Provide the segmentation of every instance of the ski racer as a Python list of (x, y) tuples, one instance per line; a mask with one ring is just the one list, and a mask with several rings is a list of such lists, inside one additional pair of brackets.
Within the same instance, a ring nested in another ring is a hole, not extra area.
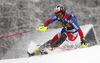
[(78, 35), (79, 34), (81, 41), (82, 48), (83, 47), (87, 47), (88, 43), (85, 42), (87, 41), (85, 41), (83, 33), (81, 29), (77, 23), (75, 16), (72, 15), (66, 12), (65, 11), (64, 6), (60, 4), (59, 5), (58, 4), (54, 10), (54, 14), (56, 14), (51, 18), (49, 20), (45, 21), (43, 26), (40, 26), (40, 29), (44, 31), (47, 30), (49, 24), (50, 24), (58, 20), (58, 21), (62, 26), (62, 28), (60, 32), (55, 35), (52, 39), (48, 41), (44, 44), (41, 46), (40, 46), (39, 50), (35, 50), (32, 54), (29, 55), (31, 56), (35, 54), (38, 55), (41, 51), (42, 54), (46, 54), (47, 53), (42, 51), (46, 46), (46, 48), (49, 47), (57, 47), (61, 45), (65, 40), (68, 41), (75, 41)]

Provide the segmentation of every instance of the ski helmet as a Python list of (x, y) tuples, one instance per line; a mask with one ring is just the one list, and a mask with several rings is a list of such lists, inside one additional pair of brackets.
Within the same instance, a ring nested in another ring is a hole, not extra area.
[(55, 14), (61, 12), (64, 16), (65, 14), (65, 10), (63, 5), (59, 4), (59, 6), (58, 4), (54, 10), (54, 12)]

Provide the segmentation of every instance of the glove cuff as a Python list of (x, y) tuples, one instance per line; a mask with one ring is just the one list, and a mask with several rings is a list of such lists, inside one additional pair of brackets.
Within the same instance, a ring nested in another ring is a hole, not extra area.
[(81, 41), (85, 41), (85, 38), (81, 38)]
[(81, 41), (81, 45), (82, 43), (86, 44), (85, 38), (82, 38)]
[(48, 25), (43, 25), (46, 26)]

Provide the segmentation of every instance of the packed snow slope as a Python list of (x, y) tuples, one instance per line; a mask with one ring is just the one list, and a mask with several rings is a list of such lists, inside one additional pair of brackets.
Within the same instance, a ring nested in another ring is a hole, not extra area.
[(100, 63), (100, 53), (99, 49), (100, 51), (100, 46), (95, 46), (91, 47), (85, 48), (73, 50), (72, 51), (68, 51), (60, 53), (47, 55), (41, 56), (32, 57), (28, 58), (13, 59), (3, 60), (1, 60), (0, 63)]
[[(91, 47), (83, 48), (79, 48), (75, 50), (67, 51), (62, 52), (62, 50), (59, 54), (59, 52), (47, 55), (42, 56), (38, 56), (27, 58), (23, 57), (25, 58), (23, 58), (13, 59), (15, 58), (11, 59), (1, 60), (0, 63), (56, 63), (54, 62), (61, 63), (66, 63), (64, 62), (71, 63), (100, 63), (100, 50), (99, 52), (100, 46), (93, 46)], [(81, 26), (82, 29), (85, 36), (88, 32), (89, 30), (90, 29), (94, 26), (92, 25), (84, 25), (86, 26)], [(50, 35), (48, 38), (47, 35), (44, 35), (45, 33), (42, 35), (45, 36), (41, 38), (42, 40), (41, 42), (47, 41), (44, 39), (48, 39), (46, 40), (50, 39), (51, 36), (50, 33), (53, 31), (49, 32), (51, 31), (49, 30), (45, 32)], [(24, 55), (24, 53), (28, 52), (26, 50), (28, 49), (26, 49), (23, 54), (20, 52), (22, 47), (23, 47), (21, 43), (19, 49), (20, 50), (19, 53), (17, 53), (20, 57), (20, 55)], [(7, 57), (11, 56), (14, 56), (16, 54), (13, 54), (14, 50), (13, 52), (14, 48), (11, 53), (10, 51), (9, 54), (6, 55), (10, 55)], [(59, 29), (55, 31), (52, 32), (54, 33), (59, 32), (57, 31), (61, 29)], [(40, 38), (38, 38), (37, 38), (39, 42), (40, 44)], [(19, 51), (15, 49), (15, 52), (17, 52)], [(75, 42), (79, 42), (81, 41), (77, 41)]]
[[(61, 28), (59, 29), (49, 29), (44, 32), (38, 31), (34, 32), (36, 33), (34, 35), (33, 32), (31, 32), (23, 35), (25, 35), (29, 37), (27, 40), (24, 36), (23, 38), (24, 42), (19, 43), (18, 45), (14, 45), (13, 48), (12, 48), (7, 52), (3, 58), (0, 59), (15, 59), (16, 57), (21, 58), (23, 58), (28, 57), (27, 52), (26, 54), (28, 47), (29, 49), (28, 45), (29, 47), (29, 42), (32, 42), (36, 44), (42, 44), (51, 39), (52, 37), (53, 39), (53, 36), (59, 32), (60, 32)], [(79, 47), (79, 46), (75, 46), (78, 44), (79, 45), (80, 43), (80, 39), (79, 36), (75, 42), (65, 42), (61, 45), (66, 44), (67, 44), (67, 48), (74, 48), (75, 49)], [(87, 25), (81, 26), (80, 26), (83, 31), (83, 32), (86, 37), (87, 32), (94, 26), (90, 24)], [(89, 35), (88, 39), (90, 37), (89, 41), (91, 39), (92, 41), (94, 41), (92, 37), (92, 40), (91, 37), (91, 36), (93, 33), (90, 35)], [(30, 50), (33, 52), (34, 50), (35, 49)], [(34, 48), (34, 46), (31, 47)], [(27, 35), (28, 34), (30, 35)]]

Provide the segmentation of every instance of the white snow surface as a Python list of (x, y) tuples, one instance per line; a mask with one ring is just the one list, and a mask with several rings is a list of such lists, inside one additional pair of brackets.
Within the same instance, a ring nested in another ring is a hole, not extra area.
[(100, 51), (100, 46), (96, 46), (98, 45), (86, 48), (78, 49), (70, 51), (63, 52), (54, 54), (39, 56), (35, 56), (34, 58), (34, 56), (29, 58), (25, 58), (13, 59), (1, 60), (0, 63), (100, 63), (100, 53), (99, 49)]
[[(75, 50), (67, 51), (55, 50), (54, 52), (50, 52), (50, 54), (41, 56), (35, 56), (28, 58), (28, 54), (27, 57), (20, 58), (14, 59), (15, 58), (12, 59), (0, 60), (0, 63), (57, 63), (55, 62), (60, 63), (100, 63), (100, 53), (99, 49), (100, 51), (100, 46), (98, 45), (94, 46), (85, 48), (81, 48), (80, 50), (80, 48)], [(28, 50), (32, 50), (29, 52), (35, 51), (31, 49), (35, 47), (32, 46), (38, 44), (40, 43), (40, 44), (48, 40), (52, 38), (54, 34), (55, 35), (59, 30), (60, 32), (60, 29), (55, 29), (57, 30), (52, 29), (53, 31), (53, 32), (49, 30), (46, 31), (46, 33), (45, 31), (43, 35), (40, 36), (42, 36), (40, 40), (40, 37), (37, 37), (37, 38), (39, 42), (37, 43), (33, 42), (36, 40), (32, 41), (34, 40), (31, 41), (30, 39), (30, 45), (29, 43), (30, 49)], [(81, 27), (83, 31), (84, 35), (86, 35), (90, 28), (94, 26), (92, 25), (84, 25), (86, 26), (81, 26)], [(9, 57), (11, 54), (11, 53), (13, 54), (12, 56), (16, 55), (16, 54), (21, 55), (20, 51), (18, 53), (14, 54), (13, 53), (11, 52), (9, 52), (9, 54), (5, 54)], [(80, 40), (79, 36), (75, 42), (76, 43), (78, 42), (79, 44), (80, 42), (79, 38)], [(72, 42), (64, 42), (68, 44), (70, 43), (73, 44), (74, 42), (71, 43)], [(50, 35), (51, 33), (53, 35)], [(17, 52), (17, 51), (18, 50), (14, 51)], [(49, 34), (49, 37), (46, 36), (48, 36)], [(22, 54), (25, 55), (27, 54)], [(41, 39), (41, 43), (40, 42)], [(22, 49), (18, 49), (20, 50)], [(25, 50), (24, 52), (26, 52)]]

